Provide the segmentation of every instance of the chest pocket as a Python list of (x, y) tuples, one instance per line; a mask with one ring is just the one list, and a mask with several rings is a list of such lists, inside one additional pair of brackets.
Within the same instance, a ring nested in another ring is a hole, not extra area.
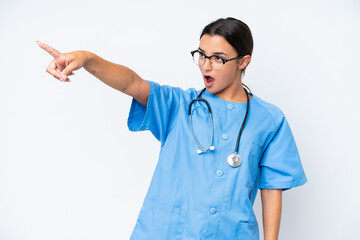
[(236, 171), (238, 182), (247, 187), (251, 189), (252, 189), (258, 176), (259, 172), (259, 164), (262, 153), (261, 154), (261, 149), (259, 146), (252, 142), (247, 142), (249, 143), (242, 143), (239, 148), (239, 153), (242, 159), (242, 162), (240, 166), (232, 169)]
[(245, 240), (243, 239), (252, 240), (258, 240), (259, 238), (258, 224), (256, 223), (240, 222), (237, 224), (236, 231), (236, 240)]
[(175, 207), (159, 203), (145, 198), (144, 202), (139, 214), (135, 227), (131, 236), (129, 240), (138, 240), (161, 239), (166, 239), (181, 240), (184, 229), (186, 210), (182, 208)]

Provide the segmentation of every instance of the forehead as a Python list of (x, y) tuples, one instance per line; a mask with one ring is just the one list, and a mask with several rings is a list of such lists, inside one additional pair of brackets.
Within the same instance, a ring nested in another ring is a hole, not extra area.
[(218, 52), (222, 52), (226, 54), (236, 53), (235, 49), (231, 46), (223, 36), (217, 35), (213, 35), (205, 34), (201, 37), (199, 46), (203, 51), (204, 49), (205, 53), (212, 54)]

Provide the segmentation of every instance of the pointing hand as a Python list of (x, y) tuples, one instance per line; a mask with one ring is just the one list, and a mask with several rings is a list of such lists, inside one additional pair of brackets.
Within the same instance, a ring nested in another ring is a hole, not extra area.
[(86, 59), (86, 51), (77, 51), (66, 53), (61, 53), (46, 44), (39, 41), (36, 41), (39, 46), (46, 51), (52, 56), (54, 57), (54, 60), (50, 63), (46, 69), (47, 72), (52, 75), (56, 78), (63, 82), (70, 82), (69, 75), (74, 75), (73, 71), (77, 70), (84, 66)]

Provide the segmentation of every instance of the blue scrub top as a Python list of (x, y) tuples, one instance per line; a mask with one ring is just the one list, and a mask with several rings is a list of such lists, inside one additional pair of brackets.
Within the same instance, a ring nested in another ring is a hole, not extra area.
[[(188, 114), (189, 103), (201, 92), (191, 88), (186, 90), (149, 81), (150, 92), (146, 108), (133, 98), (128, 119), (128, 128), (132, 131), (150, 130), (162, 145), (159, 157), (152, 179), (130, 239), (135, 240), (214, 240), (259, 239), (259, 231), (256, 217), (253, 210), (253, 205), (258, 189), (289, 189), (307, 183), (295, 141), (286, 118), (280, 109), (251, 93), (250, 107), (247, 121), (242, 134), (239, 146), (239, 153), (243, 160), (239, 167), (233, 168), (227, 162), (228, 155), (234, 153), (237, 138), (246, 110), (247, 103), (229, 102), (206, 91), (202, 95), (210, 104), (213, 116), (215, 150), (200, 154), (197, 153), (198, 147), (193, 136)], [(211, 136), (211, 122), (205, 102), (194, 102), (191, 112), (194, 130), (201, 146), (205, 149), (209, 147)]]

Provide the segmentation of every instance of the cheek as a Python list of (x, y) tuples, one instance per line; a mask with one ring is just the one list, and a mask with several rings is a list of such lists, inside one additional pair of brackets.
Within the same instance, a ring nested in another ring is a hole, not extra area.
[(230, 68), (222, 69), (224, 70), (223, 74), (224, 72), (224, 78), (226, 75), (226, 79), (227, 77), (228, 81), (232, 81), (236, 79), (237, 77), (237, 72), (235, 67)]
[(232, 82), (234, 78), (234, 73), (231, 71), (226, 70), (222, 72), (221, 72), (220, 76), (223, 81), (227, 83)]

